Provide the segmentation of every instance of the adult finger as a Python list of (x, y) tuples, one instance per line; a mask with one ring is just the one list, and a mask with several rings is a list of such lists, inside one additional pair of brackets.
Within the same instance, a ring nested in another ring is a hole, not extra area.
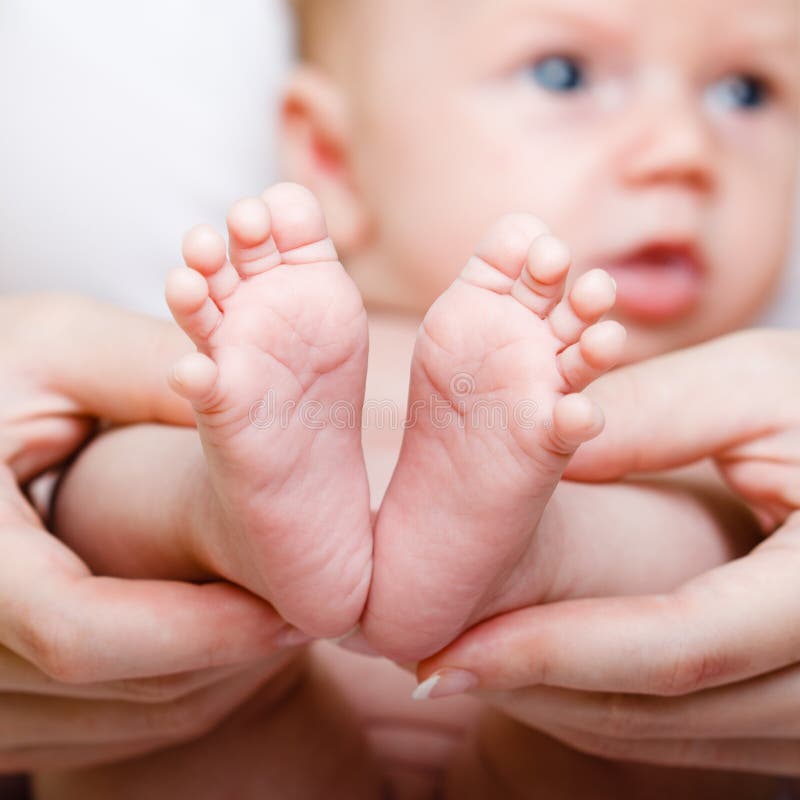
[(526, 724), (536, 727), (554, 722), (577, 731), (620, 739), (739, 739), (746, 738), (775, 739), (800, 739), (800, 668), (794, 667), (747, 681), (678, 698), (651, 697), (631, 694), (583, 692), (537, 686), (512, 691), (483, 693), (482, 697)]
[(780, 526), (800, 505), (800, 426), (754, 440), (729, 449), (717, 459), (717, 463), (728, 484), (751, 504), (754, 511), (760, 518), (764, 529), (769, 532)]
[(281, 646), (275, 637), (286, 629), (286, 623), (263, 601), (237, 587), (222, 583), (197, 586), (175, 582), (131, 581), (90, 577), (75, 581), (53, 580), (47, 591), (23, 602), (25, 608), (11, 619), (5, 609), (1, 613), (4, 643), (56, 680), (69, 683), (105, 682), (149, 677), (251, 662), (272, 653)]
[(289, 655), (285, 654), (266, 670), (263, 660), (256, 666), (233, 677), (170, 703), (147, 704), (118, 701), (89, 701), (70, 698), (57, 698), (15, 694), (0, 694), (3, 712), (0, 718), (0, 750), (20, 747), (53, 745), (65, 742), (75, 745), (95, 743), (114, 744), (154, 738), (181, 739), (202, 734), (249, 696), (279, 668), (286, 665)]
[(274, 652), (281, 645), (277, 638), (288, 626), (269, 604), (244, 590), (222, 582), (199, 585), (168, 581), (130, 580), (93, 577), (75, 555), (44, 531), (35, 528), (5, 529), (0, 536), (1, 545), (14, 555), (13, 560), (0, 560), (0, 641), (56, 681), (71, 683), (93, 683), (152, 677), (251, 662)]
[(669, 595), (570, 601), (525, 609), (491, 620), (469, 631), (452, 645), (421, 664), (417, 673), (424, 683), (418, 695), (438, 696), (465, 688), (506, 689), (539, 684), (574, 689), (677, 696), (754, 677), (800, 662), (800, 593), (796, 590), (800, 564), (800, 514), (795, 514), (787, 525), (748, 556), (708, 572)]
[(800, 739), (754, 739), (726, 740), (707, 739), (631, 740), (597, 737), (556, 725), (546, 728), (546, 733), (579, 751), (606, 759), (637, 762), (658, 766), (713, 769), (792, 778), (800, 775)]
[(26, 659), (51, 678), (64, 683), (92, 683), (145, 678), (252, 662), (269, 655), (281, 646), (278, 636), (286, 633), (287, 625), (269, 604), (240, 588), (223, 582), (197, 585), (172, 581), (151, 581), (93, 577), (81, 559), (45, 530), (22, 497), (8, 472), (0, 469), (0, 546), (14, 558), (0, 559), (0, 643)]
[(35, 749), (57, 750), (66, 742), (69, 748), (94, 745), (127, 747), (139, 743), (150, 745), (155, 741), (182, 741), (200, 736), (212, 729), (278, 671), (287, 665), (288, 654), (268, 662), (263, 662), (236, 676), (171, 703), (154, 705), (135, 703), (46, 698), (34, 696), (11, 694), (0, 695), (3, 711), (0, 721), (0, 752), (8, 757)]
[(54, 375), (56, 387), (75, 402), (76, 413), (84, 413), (118, 422), (156, 421), (164, 423), (194, 425), (191, 407), (168, 387), (167, 378), (174, 362), (193, 349), (188, 339), (174, 324), (124, 310), (86, 298), (50, 296), (45, 298), (40, 313), (55, 315), (70, 335), (48, 347), (41, 368), (45, 376)]
[(606, 417), (606, 428), (598, 438), (582, 446), (568, 467), (566, 477), (577, 480), (611, 480), (629, 473), (663, 470), (695, 462), (752, 438), (765, 435), (798, 421), (797, 392), (787, 385), (787, 376), (796, 376), (800, 353), (800, 335), (793, 331), (746, 331), (614, 371), (598, 380), (586, 392), (600, 405)]
[(0, 693), (20, 693), (45, 696), (100, 700), (121, 700), (146, 703), (161, 703), (173, 701), (206, 687), (211, 686), (242, 671), (242, 665), (212, 668), (151, 678), (91, 684), (66, 684), (58, 682), (41, 671), (30, 662), (8, 649), (0, 647)]

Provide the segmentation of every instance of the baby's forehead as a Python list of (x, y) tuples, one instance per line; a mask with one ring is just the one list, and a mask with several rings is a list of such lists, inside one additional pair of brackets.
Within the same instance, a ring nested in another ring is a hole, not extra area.
[(631, 56), (665, 63), (677, 61), (692, 71), (752, 67), (755, 61), (777, 63), (788, 85), (800, 84), (800, 70), (796, 64), (800, 47), (800, 0), (660, 0), (319, 0), (333, 3), (346, 2), (353, 11), (349, 33), (342, 38), (343, 60), (354, 58), (359, 75), (383, 61), (389, 71), (406, 66), (415, 74), (426, 68), (433, 73), (470, 70), (480, 72), (501, 67), (504, 58), (512, 60), (541, 55), (544, 49), (574, 55), (613, 54), (615, 59)]
[(800, 29), (800, 2), (796, 0), (720, 0), (356, 0), (352, 7), (370, 15), (375, 20), (396, 21), (400, 18), (419, 25), (440, 23), (455, 31), (462, 26), (477, 23), (492, 26), (512, 26), (524, 20), (548, 22), (559, 20), (563, 22), (608, 29), (634, 36), (643, 34), (642, 23), (667, 23), (677, 29), (701, 31), (706, 37), (711, 29), (716, 32), (723, 30), (766, 32), (775, 35), (782, 33), (797, 40)]

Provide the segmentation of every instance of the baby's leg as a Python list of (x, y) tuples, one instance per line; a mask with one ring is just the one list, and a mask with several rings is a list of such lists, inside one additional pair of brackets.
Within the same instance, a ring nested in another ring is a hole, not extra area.
[(362, 628), (375, 648), (401, 661), (417, 660), (440, 649), (467, 627), (493, 613), (509, 610), (520, 598), (512, 598), (541, 517), (574, 450), (601, 431), (603, 415), (580, 392), (619, 359), (625, 331), (615, 322), (596, 323), (615, 301), (611, 277), (599, 270), (580, 277), (567, 298), (563, 296), (570, 262), (566, 248), (529, 215), (504, 217), (490, 232), (460, 276), (428, 312), (419, 333), (412, 367), (408, 422), (398, 465), (380, 510), (376, 526), (374, 579)]
[(202, 546), (212, 530), (222, 538), (224, 530), (199, 437), (195, 429), (146, 424), (114, 429), (96, 438), (80, 454), (62, 476), (52, 511), (52, 526), (57, 535), (86, 562), (94, 574), (125, 578), (206, 581), (221, 574), (203, 559)]

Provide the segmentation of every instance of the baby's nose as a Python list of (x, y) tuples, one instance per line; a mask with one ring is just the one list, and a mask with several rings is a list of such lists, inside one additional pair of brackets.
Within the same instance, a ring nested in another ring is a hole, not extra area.
[(652, 71), (642, 81), (636, 92), (636, 100), (631, 105), (624, 119), (624, 129), (620, 140), (619, 159), (623, 180), (630, 185), (647, 185), (667, 182), (684, 184), (696, 190), (707, 191), (712, 184), (715, 153), (712, 127), (703, 112), (702, 103), (689, 85), (665, 69)]

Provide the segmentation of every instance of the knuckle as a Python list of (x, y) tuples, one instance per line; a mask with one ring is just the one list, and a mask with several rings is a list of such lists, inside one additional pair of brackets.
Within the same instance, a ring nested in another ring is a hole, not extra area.
[(678, 697), (692, 694), (706, 688), (717, 678), (726, 672), (724, 660), (704, 650), (683, 652), (666, 664), (664, 669), (660, 670), (654, 678), (653, 687), (656, 694), (667, 697)]
[(665, 629), (673, 632), (667, 656), (657, 662), (647, 680), (648, 693), (666, 697), (680, 697), (693, 694), (718, 683), (733, 671), (733, 656), (726, 655), (720, 644), (715, 647), (713, 638), (708, 636), (705, 626), (698, 626), (696, 621), (704, 618), (704, 609), (716, 601), (716, 596), (722, 587), (711, 585), (706, 585), (701, 588), (688, 589), (669, 597), (663, 608)]
[(17, 632), (25, 654), (46, 676), (57, 682), (68, 684), (78, 684), (90, 681), (85, 664), (80, 657), (80, 648), (76, 646), (76, 637), (68, 622), (61, 620), (47, 619), (30, 614), (20, 623)]

